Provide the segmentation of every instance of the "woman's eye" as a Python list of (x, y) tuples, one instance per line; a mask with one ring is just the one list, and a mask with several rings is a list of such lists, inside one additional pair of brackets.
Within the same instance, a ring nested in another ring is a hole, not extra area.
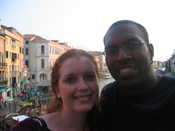
[(87, 73), (86, 75), (85, 73), (84, 80), (87, 81), (92, 81), (96, 80), (96, 76), (95, 73)]
[(75, 83), (77, 79), (75, 78), (77, 77), (70, 76), (72, 77), (67, 77), (65, 80), (65, 82), (70, 84)]

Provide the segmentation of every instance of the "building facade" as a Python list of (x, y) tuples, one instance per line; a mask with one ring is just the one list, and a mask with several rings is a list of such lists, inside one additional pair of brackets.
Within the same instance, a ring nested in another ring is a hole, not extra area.
[(89, 51), (90, 54), (93, 55), (95, 60), (97, 64), (97, 66), (99, 73), (99, 74), (102, 79), (107, 72), (108, 74), (108, 69), (107, 69), (104, 55), (104, 52), (96, 51)]
[(50, 85), (51, 77), (50, 78), (51, 72), (51, 70), (54, 64), (56, 59), (63, 53), (70, 48), (69, 46), (62, 44), (55, 40), (48, 40), (37, 35), (31, 34), (27, 34), (23, 36), (24, 38), (24, 43), (25, 65), (28, 67), (30, 75), (29, 79), (32, 84), (33, 87), (47, 92)]
[(175, 73), (175, 49), (171, 57), (167, 60), (165, 64), (166, 68), (166, 71), (169, 72)]
[(23, 37), (16, 29), (12, 27), (9, 27), (2, 25), (0, 27), (0, 60), (1, 66), (0, 79), (6, 82), (6, 89), (2, 92), (1, 92), (3, 97), (5, 100), (12, 99), (16, 95), (15, 93), (19, 86), (20, 86), (20, 82), (23, 76)]

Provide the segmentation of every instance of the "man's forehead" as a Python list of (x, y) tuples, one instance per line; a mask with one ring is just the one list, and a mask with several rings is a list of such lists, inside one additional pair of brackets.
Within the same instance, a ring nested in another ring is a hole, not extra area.
[(137, 33), (143, 34), (143, 33), (137, 25), (133, 24), (132, 24), (126, 23), (128, 24), (123, 24), (117, 25), (110, 29), (109, 34), (114, 33), (134, 33), (139, 34)]
[(105, 40), (107, 43), (111, 41), (111, 40), (115, 40), (117, 41), (119, 39), (125, 38), (129, 38), (136, 37), (137, 39), (138, 36), (144, 38), (144, 34), (143, 33), (136, 25), (130, 24), (120, 24), (122, 25), (118, 25), (110, 29), (107, 34)]

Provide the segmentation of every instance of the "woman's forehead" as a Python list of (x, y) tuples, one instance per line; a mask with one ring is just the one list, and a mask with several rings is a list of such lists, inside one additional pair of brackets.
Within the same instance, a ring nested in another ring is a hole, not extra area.
[(60, 69), (60, 73), (78, 72), (77, 71), (79, 72), (85, 70), (91, 70), (95, 69), (95, 65), (93, 63), (88, 57), (82, 56), (80, 57), (74, 57), (70, 58), (65, 61), (64, 62), (61, 67)]

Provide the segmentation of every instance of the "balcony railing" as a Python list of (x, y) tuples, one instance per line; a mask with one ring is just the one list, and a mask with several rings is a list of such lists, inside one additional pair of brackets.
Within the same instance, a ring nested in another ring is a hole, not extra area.
[(7, 63), (1, 62), (0, 63), (0, 67), (6, 67), (7, 65)]
[(5, 34), (4, 30), (1, 29), (0, 31), (0, 35), (4, 36)]
[(0, 87), (7, 87), (7, 82), (9, 81), (5, 80), (0, 80)]

